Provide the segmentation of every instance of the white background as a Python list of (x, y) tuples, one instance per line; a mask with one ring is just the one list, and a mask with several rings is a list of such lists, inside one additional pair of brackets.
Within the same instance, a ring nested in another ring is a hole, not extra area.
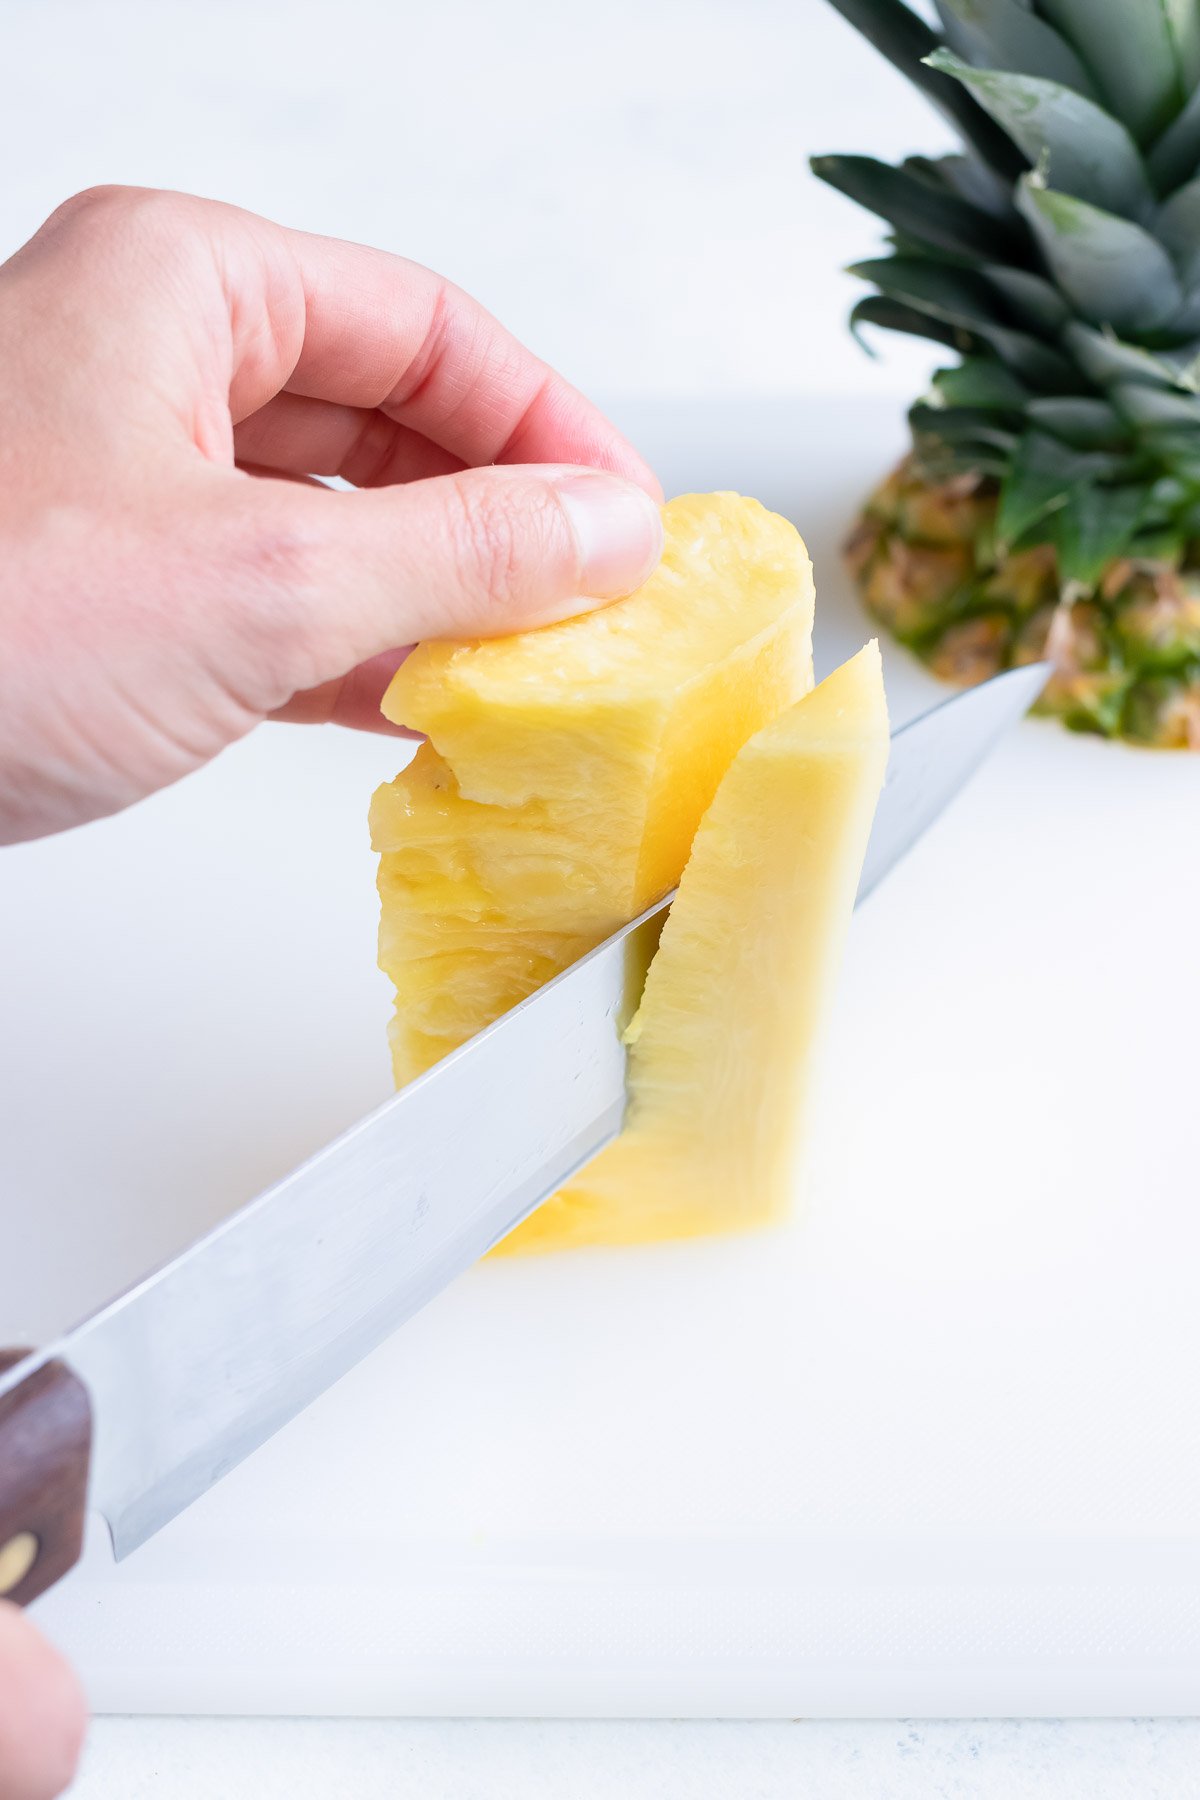
[[(0, 254), (15, 248), (63, 196), (101, 180), (177, 187), (232, 201), (297, 226), (381, 245), (437, 267), (471, 290), (552, 363), (596, 395), (740, 395), (871, 390), (911, 396), (932, 359), (918, 346), (889, 340), (875, 366), (848, 340), (843, 319), (857, 289), (840, 267), (874, 251), (878, 225), (808, 175), (807, 156), (830, 148), (895, 153), (945, 144), (942, 126), (820, 0), (424, 0), (277, 1), (6, 0), (0, 10)], [(1183, 1726), (1092, 1726), (578, 1727), (159, 1722), (102, 1723), (79, 1792), (90, 1800), (315, 1793), (493, 1800), (520, 1795), (822, 1795), (1173, 1795), (1194, 1793), (1195, 1740)]]
[(397, 250), (454, 278), (585, 390), (606, 394), (766, 393), (851, 387), (911, 393), (929, 359), (918, 345), (890, 342), (880, 370), (848, 339), (842, 320), (860, 285), (838, 271), (875, 250), (878, 223), (808, 174), (809, 155), (838, 149), (888, 154), (947, 143), (944, 125), (822, 0), (283, 0), (166, 0), (6, 0), (0, 140), (0, 248), (7, 254), (69, 193), (100, 180), (179, 188), (234, 202), (288, 224)]

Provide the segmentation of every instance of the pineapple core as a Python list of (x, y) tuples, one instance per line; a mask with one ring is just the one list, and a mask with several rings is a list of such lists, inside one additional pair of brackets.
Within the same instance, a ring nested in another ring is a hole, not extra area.
[[(813, 695), (810, 728), (794, 704), (810, 690), (813, 592), (810, 562), (794, 527), (748, 498), (719, 494), (676, 498), (665, 507), (666, 549), (658, 570), (634, 596), (586, 616), (508, 639), (419, 646), (395, 676), (383, 711), (428, 736), (409, 767), (374, 795), (371, 836), (380, 854), (380, 963), (397, 988), (391, 1043), (396, 1084), (407, 1082), (583, 954), (679, 881), (696, 839), (686, 890), (675, 903), (638, 1019), (641, 1035), (632, 1055), (628, 1133), (506, 1242), (505, 1248), (616, 1242), (734, 1227), (771, 1215), (782, 1201), (797, 1066), (807, 1046), (821, 969), (849, 910), (887, 740), (877, 656), (874, 709), (864, 710), (847, 670), (846, 722), (856, 750), (834, 749), (825, 684)], [(804, 993), (787, 989), (801, 947), (808, 946)], [(857, 754), (861, 774), (854, 804), (840, 767)], [(713, 803), (728, 770), (735, 798)], [(792, 1020), (783, 1044), (776, 1005)]]

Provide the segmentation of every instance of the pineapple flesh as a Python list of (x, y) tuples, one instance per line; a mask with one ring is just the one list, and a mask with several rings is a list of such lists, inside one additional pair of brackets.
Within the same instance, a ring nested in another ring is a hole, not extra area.
[(808, 556), (794, 528), (750, 499), (722, 494), (683, 496), (664, 507), (666, 549), (660, 567), (638, 593), (597, 613), (505, 640), (421, 646), (401, 668), (384, 703), (388, 715), (428, 734), (411, 765), (374, 795), (371, 832), (380, 856), (380, 963), (397, 988), (391, 1050), (398, 1085), (419, 1074), (681, 881), (631, 1032), (630, 1115), (624, 1136), (505, 1242), (504, 1252), (687, 1235), (749, 1226), (777, 1215), (791, 1190), (791, 1148), (806, 1062), (825, 1007), (888, 751), (878, 649), (872, 647), (812, 692), (813, 584)]
[(909, 158), (897, 168), (860, 155), (815, 158), (816, 173), (890, 224), (889, 253), (854, 267), (877, 290), (856, 305), (852, 322), (929, 337), (957, 355), (911, 412), (913, 452), (869, 501), (847, 551), (868, 609), (941, 676), (966, 684), (1046, 654), (1057, 668), (1040, 706), (1071, 727), (1160, 747), (1200, 749), (1200, 4), (1140, 0), (936, 0), (936, 29), (899, 0), (835, 0), (831, 2), (948, 115), (962, 142), (961, 154)]
[(507, 1252), (575, 1245), (625, 1243), (743, 1229), (773, 1222), (793, 1200), (796, 1143), (803, 1128), (812, 1054), (819, 1044), (888, 756), (888, 723), (878, 646), (873, 643), (758, 732), (738, 752), (702, 820), (646, 981), (642, 1002), (629, 1031), (629, 1107), (624, 1132), (572, 1184), (537, 1211), (500, 1247)]
[(752, 734), (811, 688), (812, 574), (805, 547), (790, 523), (738, 495), (678, 497), (664, 508), (665, 550), (660, 566), (638, 593), (603, 610), (515, 638), (421, 645), (399, 670), (383, 703), (386, 715), (428, 735), (412, 764), (374, 796), (371, 818), (382, 903), (380, 963), (397, 988), (391, 1036), (395, 1080), (402, 1085), (544, 983), (677, 883), (701, 818), (732, 758)]

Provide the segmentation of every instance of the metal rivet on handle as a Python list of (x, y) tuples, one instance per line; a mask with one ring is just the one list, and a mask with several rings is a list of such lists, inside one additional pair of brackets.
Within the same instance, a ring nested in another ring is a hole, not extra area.
[(24, 1530), (14, 1535), (0, 1547), (0, 1596), (11, 1593), (28, 1574), (37, 1560), (40, 1546), (38, 1537), (32, 1531)]

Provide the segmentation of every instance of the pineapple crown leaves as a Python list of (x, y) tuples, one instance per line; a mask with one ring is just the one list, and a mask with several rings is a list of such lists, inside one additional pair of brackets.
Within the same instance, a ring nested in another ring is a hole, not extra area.
[(1084, 583), (1121, 550), (1195, 533), (1200, 514), (1200, 0), (936, 0), (939, 32), (899, 0), (830, 1), (949, 118), (963, 145), (960, 155), (907, 158), (898, 168), (866, 156), (818, 156), (813, 171), (889, 224), (890, 253), (851, 268), (876, 290), (855, 306), (850, 323), (925, 336), (956, 352), (963, 361), (938, 375), (930, 398), (912, 410), (917, 453), (930, 467), (984, 469), (1001, 483), (997, 530), (1001, 543), (1053, 539), (1069, 580)]

